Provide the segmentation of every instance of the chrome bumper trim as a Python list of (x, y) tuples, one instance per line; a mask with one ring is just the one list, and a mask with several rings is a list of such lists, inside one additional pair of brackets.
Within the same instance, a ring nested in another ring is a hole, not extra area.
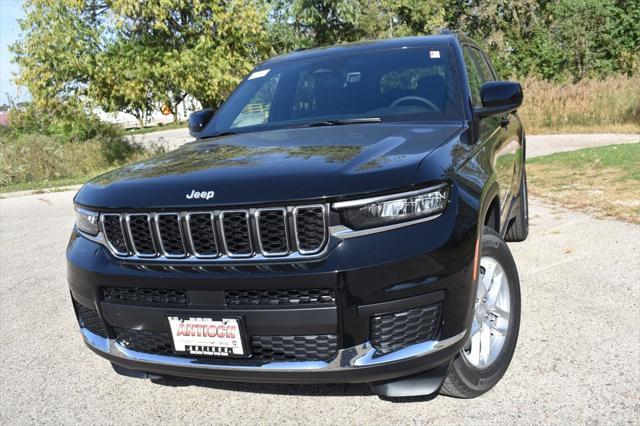
[(339, 350), (333, 359), (325, 361), (256, 361), (246, 360), (234, 363), (232, 359), (223, 359), (224, 363), (217, 363), (218, 359), (203, 359), (157, 355), (128, 350), (114, 340), (98, 336), (85, 328), (81, 328), (81, 332), (86, 344), (100, 352), (125, 360), (137, 361), (159, 365), (181, 367), (188, 367), (196, 369), (225, 371), (226, 370), (266, 372), (264, 371), (291, 372), (319, 372), (362, 368), (406, 361), (431, 354), (451, 346), (458, 342), (466, 336), (466, 330), (456, 335), (441, 341), (429, 341), (412, 345), (397, 351), (387, 354), (380, 354), (369, 342), (356, 346)]

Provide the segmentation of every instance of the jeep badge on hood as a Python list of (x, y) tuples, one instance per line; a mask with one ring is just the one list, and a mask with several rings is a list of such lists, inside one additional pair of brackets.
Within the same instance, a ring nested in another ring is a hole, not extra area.
[(186, 195), (187, 200), (188, 199), (204, 199), (208, 200), (213, 198), (216, 192), (212, 191), (200, 191), (192, 190), (191, 193)]

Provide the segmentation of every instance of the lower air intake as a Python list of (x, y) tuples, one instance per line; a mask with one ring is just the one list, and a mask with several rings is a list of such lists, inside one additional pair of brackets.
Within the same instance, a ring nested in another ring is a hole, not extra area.
[(389, 353), (403, 348), (412, 344), (435, 339), (439, 330), (439, 326), (441, 310), (441, 305), (437, 304), (398, 313), (373, 316), (372, 321), (371, 337), (372, 345), (381, 353)]

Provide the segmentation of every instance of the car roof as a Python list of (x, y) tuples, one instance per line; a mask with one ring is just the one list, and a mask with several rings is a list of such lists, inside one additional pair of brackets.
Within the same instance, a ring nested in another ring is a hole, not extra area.
[(395, 38), (386, 39), (343, 44), (317, 48), (300, 50), (290, 53), (274, 57), (262, 63), (260, 67), (289, 62), (325, 57), (339, 54), (352, 53), (358, 53), (377, 50), (394, 49), (405, 47), (418, 47), (441, 46), (445, 45), (450, 46), (458, 45), (462, 41), (473, 43), (472, 41), (462, 34), (450, 32), (445, 32), (439, 35)]

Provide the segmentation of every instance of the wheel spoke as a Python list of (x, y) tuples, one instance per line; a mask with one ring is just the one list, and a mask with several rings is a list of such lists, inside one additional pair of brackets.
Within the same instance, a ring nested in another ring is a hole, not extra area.
[(486, 308), (489, 313), (494, 315), (500, 319), (504, 320), (508, 322), (510, 318), (510, 312), (506, 310), (495, 305), (491, 305)]
[(508, 321), (498, 320), (492, 325), (491, 329), (494, 333), (505, 337), (508, 329)]
[(497, 262), (493, 261), (485, 260), (485, 265), (483, 265), (485, 269), (485, 273), (483, 278), (483, 282), (484, 288), (487, 292), (491, 287), (493, 277), (497, 264)]
[(491, 346), (491, 332), (490, 328), (485, 326), (480, 333), (480, 354), (481, 358), (485, 364), (489, 362), (489, 357)]
[(486, 294), (486, 303), (490, 305), (495, 304), (496, 301), (502, 287), (504, 280), (504, 273), (500, 273), (496, 274), (493, 278), (491, 285)]

